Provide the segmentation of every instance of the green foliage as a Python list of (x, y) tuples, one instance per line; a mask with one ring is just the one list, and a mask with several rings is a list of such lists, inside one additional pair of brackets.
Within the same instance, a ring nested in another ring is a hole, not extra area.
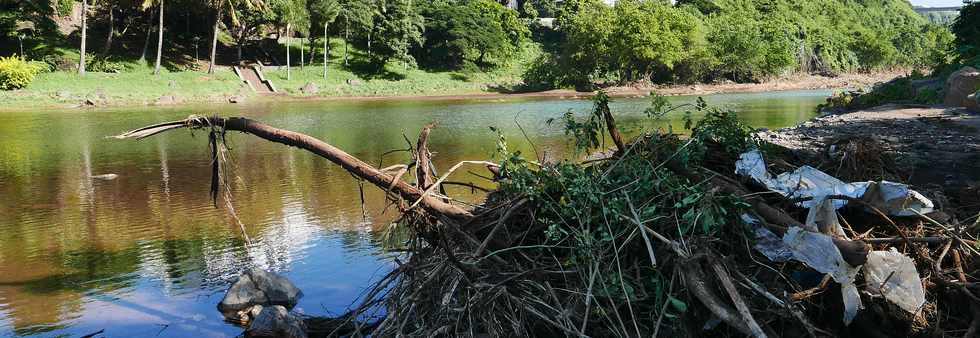
[(957, 52), (961, 61), (967, 60), (980, 57), (980, 2), (973, 2), (963, 6), (960, 11), (959, 15), (950, 28), (955, 36), (955, 42), (957, 46)]
[(553, 18), (557, 16), (559, 9), (557, 0), (526, 0), (524, 6), (529, 6), (537, 13), (537, 17), (549, 18)]
[(521, 7), (520, 11), (521, 13), (521, 17), (532, 19), (535, 19), (539, 17), (539, 14), (533, 3), (529, 1), (525, 1)]
[(14, 56), (9, 57), (0, 57), (0, 90), (9, 90), (20, 89), (28, 86), (43, 69), (38, 64), (25, 61), (21, 58)]
[(718, 144), (729, 154), (740, 154), (750, 149), (762, 147), (762, 143), (753, 133), (753, 129), (739, 120), (734, 110), (711, 107), (707, 105), (703, 98), (698, 97), (694, 112), (705, 114), (704, 117), (696, 122), (692, 120), (692, 112), (688, 111), (685, 115), (685, 126), (692, 130), (692, 139), (701, 147), (694, 147), (696, 156), (705, 156), (704, 152), (698, 152), (707, 149), (708, 144)]
[(517, 16), (516, 12), (506, 8), (496, 2), (488, 0), (474, 0), (461, 3), (436, 1), (424, 9), (423, 14), (427, 19), (425, 23), (424, 45), (416, 51), (417, 59), (423, 60), (425, 65), (431, 68), (463, 69), (470, 65), (491, 68), (505, 64), (519, 52), (530, 33), (527, 27)]
[(33, 60), (28, 62), (37, 69), (38, 73), (39, 74), (43, 73), (47, 73), (55, 71), (55, 68), (53, 67), (49, 64), (45, 62)]
[(656, 71), (669, 71), (676, 64), (690, 57), (696, 50), (704, 45), (703, 29), (699, 20), (691, 14), (659, 1), (620, 1), (614, 8), (615, 23), (610, 40), (615, 68), (620, 72), (620, 78), (627, 81), (647, 79)]
[(860, 30), (855, 32), (849, 49), (853, 51), (857, 59), (859, 67), (863, 70), (872, 70), (884, 68), (888, 66), (896, 64), (898, 51), (893, 44), (869, 30)]
[(579, 121), (572, 111), (567, 111), (563, 116), (566, 135), (571, 135), (575, 145), (575, 149), (579, 152), (589, 152), (595, 150), (601, 146), (603, 128), (605, 124), (605, 117), (604, 112), (609, 110), (609, 104), (610, 100), (606, 92), (599, 90), (593, 98), (593, 109), (588, 118), (583, 121)]
[(127, 64), (123, 62), (113, 60), (109, 57), (94, 57), (87, 60), (86, 69), (91, 72), (114, 73), (119, 73), (128, 70)]
[(553, 60), (543, 60), (539, 62), (540, 66), (555, 66), (556, 70), (539, 70), (538, 73), (551, 73), (560, 74), (553, 82), (559, 86), (574, 86), (578, 87), (588, 84), (610, 70), (612, 49), (611, 38), (615, 24), (615, 14), (612, 9), (596, 0), (575, 0), (563, 2), (562, 11), (556, 19), (556, 25), (564, 36), (560, 51), (556, 57), (542, 56)]
[(626, 82), (642, 81), (667, 82), (709, 81), (724, 78), (740, 81), (756, 81), (794, 70), (827, 74), (855, 71), (868, 71), (904, 65), (930, 67), (949, 62), (952, 36), (945, 28), (930, 23), (914, 12), (906, 0), (855, 1), (829, 0), (800, 1), (778, 0), (680, 0), (673, 6), (662, 0), (623, 0), (611, 7), (597, 0), (571, 0), (563, 2), (556, 20), (556, 28), (560, 37), (528, 74), (528, 82), (538, 85), (551, 84), (558, 87), (589, 88), (594, 83), (610, 79)]
[[(504, 199), (525, 199), (535, 213), (526, 221), (527, 237), (544, 239), (541, 246), (562, 260), (562, 265), (569, 268), (596, 269), (590, 288), (597, 297), (605, 298), (615, 305), (631, 301), (634, 316), (645, 318), (663, 317), (667, 321), (675, 320), (689, 310), (689, 302), (668, 293), (670, 279), (657, 267), (646, 265), (648, 254), (643, 227), (665, 234), (671, 234), (690, 239), (706, 236), (719, 236), (721, 232), (735, 227), (738, 217), (749, 206), (738, 197), (720, 193), (699, 182), (692, 182), (667, 167), (666, 162), (679, 161), (679, 167), (696, 170), (698, 164), (687, 162), (691, 152), (705, 153), (707, 144), (699, 141), (686, 142), (671, 134), (653, 134), (634, 140), (629, 151), (617, 157), (587, 165), (567, 161), (543, 166), (530, 162), (517, 153), (502, 153), (500, 191)], [(732, 135), (741, 135), (742, 126), (738, 125), (738, 131), (726, 131), (734, 126), (728, 114), (718, 110), (713, 116), (698, 122), (692, 137), (696, 140), (727, 140)], [(573, 141), (594, 146), (602, 127), (594, 113), (584, 121), (567, 125)], [(623, 257), (642, 257), (644, 268), (627, 273), (617, 266)], [(660, 100), (654, 100), (650, 110), (661, 112), (671, 107)], [(596, 111), (609, 101), (602, 94), (595, 98)], [(604, 310), (595, 314), (601, 318), (616, 316)], [(640, 324), (639, 332), (649, 332), (650, 328)], [(699, 109), (716, 112), (700, 102)], [(498, 147), (498, 151), (506, 152), (506, 146)], [(654, 243), (653, 250), (662, 250)]]
[(780, 74), (795, 64), (795, 57), (792, 47), (792, 42), (785, 32), (789, 29), (786, 24), (778, 20), (764, 21), (756, 20), (746, 13), (734, 12), (727, 12), (717, 15), (711, 15), (706, 21), (709, 30), (708, 37), (709, 47), (713, 59), (717, 64), (714, 70), (735, 81), (753, 81)]
[(309, 26), (310, 18), (310, 14), (307, 8), (307, 0), (268, 0), (267, 5), (273, 16), (273, 22), (283, 26), (287, 24), (291, 24), (293, 28), (302, 31), (306, 30)]
[(410, 48), (420, 46), (423, 41), (422, 33), (425, 29), (423, 17), (418, 12), (417, 7), (413, 5), (413, 0), (390, 0), (375, 18), (375, 33), (379, 47), (372, 52), (376, 64), (385, 65), (389, 59), (396, 59), (413, 66), (417, 63), (415, 58), (409, 54)]

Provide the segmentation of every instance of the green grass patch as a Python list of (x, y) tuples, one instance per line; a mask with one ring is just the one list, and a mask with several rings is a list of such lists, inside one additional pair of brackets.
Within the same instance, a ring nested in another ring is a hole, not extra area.
[(234, 73), (226, 69), (210, 75), (200, 72), (169, 72), (164, 70), (159, 76), (154, 76), (151, 69), (117, 73), (91, 73), (81, 76), (76, 73), (62, 72), (55, 72), (39, 74), (33, 83), (23, 90), (11, 91), (0, 91), (0, 101), (4, 101), (7, 108), (24, 108), (66, 104), (80, 104), (89, 99), (114, 105), (137, 104), (151, 104), (163, 95), (173, 95), (186, 102), (199, 102), (219, 100), (225, 96), (241, 92), (247, 93), (247, 88), (242, 87)]

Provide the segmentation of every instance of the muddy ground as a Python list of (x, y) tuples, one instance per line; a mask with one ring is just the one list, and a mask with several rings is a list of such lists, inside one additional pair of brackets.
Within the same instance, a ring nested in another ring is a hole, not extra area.
[[(794, 127), (770, 131), (762, 130), (757, 134), (769, 142), (785, 147), (808, 163), (814, 163), (826, 172), (846, 180), (890, 179), (912, 184), (938, 202), (941, 209), (944, 203), (956, 214), (963, 216), (974, 215), (980, 210), (980, 114), (964, 110), (939, 107), (899, 105), (885, 105), (865, 110), (818, 117)], [(878, 176), (861, 179), (860, 176)]]

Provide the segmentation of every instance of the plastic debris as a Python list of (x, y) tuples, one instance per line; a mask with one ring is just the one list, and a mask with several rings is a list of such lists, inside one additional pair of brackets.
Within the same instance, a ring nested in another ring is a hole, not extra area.
[(782, 239), (767, 228), (761, 225), (759, 220), (748, 214), (741, 214), (741, 219), (752, 227), (755, 235), (755, 243), (754, 248), (773, 262), (785, 262), (793, 258), (793, 254), (784, 243)]
[(810, 208), (805, 223), (808, 231), (814, 231), (841, 237), (847, 238), (841, 226), (837, 216), (836, 209), (833, 204), (833, 201), (829, 199), (824, 199)]
[[(868, 186), (867, 182), (859, 183), (846, 183), (815, 168), (803, 165), (794, 171), (783, 173), (774, 177), (766, 170), (766, 164), (760, 151), (756, 149), (741, 154), (735, 165), (735, 173), (739, 175), (748, 176), (769, 189), (791, 199), (809, 199), (798, 203), (802, 207), (809, 208), (821, 202), (827, 195), (841, 195), (857, 198), (863, 195)], [(833, 200), (835, 207), (839, 208), (845, 205), (847, 201), (843, 200)]]
[(862, 199), (879, 209), (891, 215), (900, 216), (914, 216), (918, 214), (924, 214), (934, 211), (934, 204), (928, 199), (919, 193), (910, 189), (907, 185), (888, 181), (882, 181), (880, 182), (872, 182), (863, 196)]
[[(802, 166), (791, 172), (786, 172), (774, 177), (768, 172), (761, 152), (756, 149), (741, 154), (735, 164), (735, 174), (747, 176), (771, 190), (791, 199), (804, 201), (798, 203), (801, 207), (810, 208), (821, 203), (828, 196), (840, 195), (855, 198), (861, 198), (883, 211), (896, 216), (911, 216), (932, 212), (934, 207), (931, 201), (904, 184), (886, 181), (876, 182), (858, 182), (846, 183), (813, 167)], [(847, 200), (835, 199), (831, 201), (835, 208), (840, 208), (847, 204)]]
[(846, 263), (838, 248), (834, 245), (832, 237), (824, 234), (807, 231), (799, 227), (791, 227), (783, 237), (783, 241), (786, 246), (793, 254), (793, 259), (804, 263), (819, 272), (830, 274), (835, 281), (841, 284), (842, 296), (845, 309), (843, 317), (845, 324), (849, 324), (863, 306), (857, 288), (854, 284), (855, 277), (859, 271), (859, 267), (853, 267)]
[(891, 251), (873, 251), (869, 253), (867, 261), (864, 266), (864, 273), (867, 286), (867, 291), (873, 295), (879, 295), (910, 313), (916, 313), (926, 302), (924, 290), (913, 260), (891, 247)]

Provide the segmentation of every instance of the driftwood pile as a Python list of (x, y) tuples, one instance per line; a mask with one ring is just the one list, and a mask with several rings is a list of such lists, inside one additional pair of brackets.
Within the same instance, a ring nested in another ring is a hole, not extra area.
[[(378, 169), (320, 140), (246, 119), (196, 116), (134, 130), (116, 137), (139, 139), (177, 128), (208, 129), (212, 142), (220, 142), (226, 131), (239, 131), (318, 154), (380, 188), (403, 213), (394, 230), (402, 240), (389, 245), (407, 254), (396, 260), (397, 266), (364, 295), (362, 304), (341, 317), (309, 319), (310, 336), (370, 335), (382, 337), (407, 336), (630, 336), (898, 336), (973, 337), (980, 331), (980, 284), (974, 276), (980, 257), (974, 238), (978, 230), (975, 219), (960, 220), (937, 213), (895, 218), (861, 200), (846, 196), (829, 196), (852, 202), (835, 213), (846, 230), (844, 235), (823, 227), (810, 232), (806, 222), (808, 211), (796, 200), (774, 193), (734, 172), (737, 158), (725, 133), (706, 133), (685, 138), (662, 132), (643, 135), (628, 143), (619, 135), (609, 110), (597, 109), (597, 118), (616, 146), (611, 156), (582, 163), (539, 163), (514, 154), (498, 163), (475, 161), (460, 163), (437, 178), (426, 143), (433, 126), (424, 127), (413, 150), (413, 163)], [(911, 313), (873, 292), (897, 278), (894, 270), (878, 287), (859, 276), (854, 277), (864, 308), (846, 325), (840, 286), (829, 273), (820, 273), (798, 260), (775, 262), (760, 251), (759, 227), (777, 236), (802, 232), (828, 237), (845, 263), (856, 268), (868, 262), (869, 252), (894, 250), (913, 260), (927, 302)], [(480, 207), (468, 208), (445, 195), (439, 186), (462, 165), (487, 166), (499, 186)], [(777, 166), (790, 169), (806, 163), (787, 163), (776, 149), (768, 150)], [(860, 172), (860, 163), (846, 163)]]

